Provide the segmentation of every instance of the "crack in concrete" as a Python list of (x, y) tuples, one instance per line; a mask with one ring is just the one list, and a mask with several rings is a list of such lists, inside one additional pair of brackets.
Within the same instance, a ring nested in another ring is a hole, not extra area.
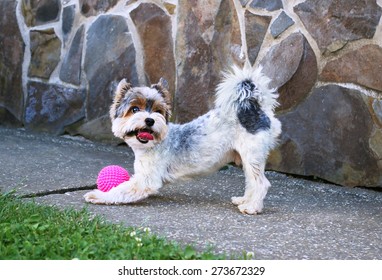
[(75, 187), (62, 189), (54, 190), (49, 190), (32, 193), (21, 195), (18, 197), (23, 198), (27, 198), (42, 197), (57, 194), (64, 194), (69, 192), (73, 192), (85, 190), (91, 190), (97, 188), (97, 186), (95, 185), (91, 185), (89, 186)]

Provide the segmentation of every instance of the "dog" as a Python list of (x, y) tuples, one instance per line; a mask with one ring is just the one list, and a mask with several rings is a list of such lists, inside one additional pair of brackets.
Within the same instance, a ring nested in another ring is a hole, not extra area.
[(134, 168), (135, 173), (130, 180), (121, 184), (107, 192), (96, 190), (86, 193), (84, 197), (87, 202), (98, 204), (126, 204), (140, 201), (157, 192), (164, 184), (183, 179), (188, 179), (215, 172), (231, 162), (242, 166), (245, 174), (245, 191), (243, 196), (232, 198), (232, 202), (245, 214), (257, 214), (262, 212), (264, 199), (270, 184), (264, 173), (268, 154), (275, 146), (281, 131), (281, 123), (274, 115), (278, 94), (268, 87), (270, 79), (263, 75), (260, 68), (255, 69), (249, 66), (241, 68), (234, 66), (228, 71), (223, 72), (223, 79), (216, 88), (214, 109), (188, 123), (182, 124), (170, 123), (171, 109), (171, 100), (166, 80), (162, 78), (150, 87), (133, 87), (124, 79), (118, 84), (110, 113), (113, 135), (124, 140), (132, 149), (135, 155)]

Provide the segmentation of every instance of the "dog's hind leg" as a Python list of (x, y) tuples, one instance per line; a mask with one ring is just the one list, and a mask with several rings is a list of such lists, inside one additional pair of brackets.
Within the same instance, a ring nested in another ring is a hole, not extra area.
[(265, 166), (268, 153), (268, 146), (264, 138), (261, 136), (259, 137), (254, 136), (253, 145), (248, 146), (248, 143), (241, 145), (241, 149), (237, 149), (242, 160), (243, 168), (245, 175), (245, 183), (246, 183), (244, 196), (240, 197), (233, 197), (232, 201), (236, 206), (237, 204), (239, 209), (242, 213), (249, 214), (257, 214), (262, 212), (263, 208), (263, 201), (271, 184), (265, 176)]
[(262, 212), (263, 208), (263, 201), (271, 184), (265, 176), (264, 171), (264, 165), (259, 163), (251, 162), (243, 162), (243, 166), (245, 174), (246, 180), (246, 187), (245, 192), (243, 197), (233, 197), (232, 202), (238, 206), (239, 210), (243, 213), (248, 214), (257, 214)]

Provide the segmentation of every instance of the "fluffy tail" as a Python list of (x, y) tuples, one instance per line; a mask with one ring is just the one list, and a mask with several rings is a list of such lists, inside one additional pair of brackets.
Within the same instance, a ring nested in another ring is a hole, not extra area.
[(229, 110), (231, 109), (236, 110), (240, 105), (240, 107), (244, 106), (252, 100), (255, 99), (263, 111), (273, 111), (278, 104), (276, 100), (278, 96), (274, 89), (270, 89), (269, 86), (270, 79), (261, 73), (262, 68), (253, 69), (252, 67), (246, 66), (242, 69), (234, 65), (231, 70), (228, 72), (223, 73), (223, 81), (218, 85), (216, 95), (215, 106), (218, 107)]

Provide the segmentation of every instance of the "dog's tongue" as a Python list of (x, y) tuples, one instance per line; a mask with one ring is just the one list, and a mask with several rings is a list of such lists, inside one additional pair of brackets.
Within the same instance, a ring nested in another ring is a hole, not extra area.
[(139, 132), (137, 136), (141, 139), (146, 140), (152, 140), (154, 139), (153, 135), (148, 132)]

